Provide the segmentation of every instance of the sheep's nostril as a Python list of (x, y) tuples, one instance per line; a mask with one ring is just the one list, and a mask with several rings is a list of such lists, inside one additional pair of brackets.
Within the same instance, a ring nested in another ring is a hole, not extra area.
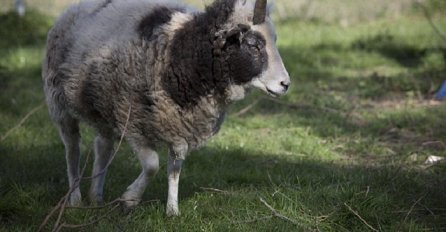
[(280, 84), (286, 89), (284, 90), (288, 90), (288, 89), (290, 85), (290, 83), (288, 82), (282, 81)]

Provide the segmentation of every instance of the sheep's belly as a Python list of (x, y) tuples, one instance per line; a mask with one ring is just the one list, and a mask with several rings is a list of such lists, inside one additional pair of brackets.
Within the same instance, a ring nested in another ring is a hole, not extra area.
[(193, 109), (183, 110), (178, 110), (178, 108), (174, 107), (170, 104), (157, 104), (155, 107), (153, 124), (154, 130), (161, 137), (160, 139), (169, 144), (173, 145), (178, 144), (187, 143), (189, 150), (194, 149), (199, 147), (209, 140), (214, 135), (218, 132), (225, 118), (225, 112), (217, 107), (217, 105), (212, 102), (204, 101)]

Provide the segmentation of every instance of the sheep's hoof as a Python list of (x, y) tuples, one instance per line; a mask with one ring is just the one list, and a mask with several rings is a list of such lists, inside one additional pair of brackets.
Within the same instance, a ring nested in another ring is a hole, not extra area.
[(169, 217), (175, 217), (180, 216), (180, 212), (178, 208), (178, 207), (167, 206), (166, 211), (166, 215)]
[(124, 200), (120, 205), (121, 205), (121, 212), (125, 215), (130, 214), (136, 207), (136, 205), (130, 205), (132, 206), (128, 205)]
[(83, 200), (70, 200), (68, 204), (68, 206), (73, 207), (80, 207), (84, 206), (83, 202), (81, 201)]
[(73, 191), (70, 195), (69, 200), (69, 206), (75, 206), (73, 207), (81, 206), (83, 205), (82, 200), (82, 198), (79, 190), (77, 190)]
[(135, 199), (131, 200), (125, 200), (121, 201), (121, 209), (124, 214), (128, 214), (135, 209), (138, 204), (139, 204), (141, 200), (140, 199), (136, 200)]
[(90, 195), (89, 201), (90, 205), (95, 206), (104, 206), (104, 201), (102, 196), (94, 196)]

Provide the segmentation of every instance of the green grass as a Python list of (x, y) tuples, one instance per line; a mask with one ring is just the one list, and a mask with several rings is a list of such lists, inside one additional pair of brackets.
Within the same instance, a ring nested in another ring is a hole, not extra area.
[[(293, 81), (289, 94), (276, 103), (255, 92), (247, 99), (234, 106), (220, 134), (203, 148), (192, 153), (185, 163), (180, 183), (180, 207), (182, 214), (179, 218), (168, 218), (164, 215), (167, 187), (165, 164), (144, 195), (144, 203), (128, 216), (114, 210), (108, 217), (84, 230), (92, 231), (365, 231), (369, 229), (355, 213), (374, 228), (381, 231), (444, 231), (446, 227), (446, 169), (444, 164), (425, 169), (424, 160), (430, 155), (445, 156), (446, 130), (446, 109), (443, 104), (433, 104), (430, 100), (442, 81), (446, 79), (446, 42), (434, 33), (425, 19), (414, 14), (394, 19), (386, 19), (344, 27), (334, 24), (290, 20), (277, 25), (280, 50)], [(0, 144), (0, 231), (35, 231), (51, 209), (67, 191), (67, 184), (63, 146), (44, 108), (38, 111)], [(11, 14), (0, 16), (0, 132), (2, 136), (13, 127), (31, 110), (44, 101), (40, 69), (45, 34), (53, 20), (33, 11), (22, 20)], [(110, 168), (105, 189), (107, 202), (117, 198), (140, 172), (139, 164), (128, 146), (124, 144)], [(75, 224), (85, 223), (107, 213), (107, 208), (102, 210), (68, 209), (62, 221)], [(83, 154), (89, 153), (94, 135), (93, 130), (83, 126)], [(272, 212), (261, 202), (260, 198), (297, 224), (276, 218), (264, 218)], [(257, 99), (261, 100), (249, 111), (239, 118), (234, 114)], [(439, 28), (446, 28), (446, 17), (440, 15), (433, 19)], [(89, 184), (86, 180), (81, 187), (85, 197)], [(223, 189), (224, 193), (207, 191), (203, 188)], [(165, 163), (165, 152), (161, 153), (161, 164)]]

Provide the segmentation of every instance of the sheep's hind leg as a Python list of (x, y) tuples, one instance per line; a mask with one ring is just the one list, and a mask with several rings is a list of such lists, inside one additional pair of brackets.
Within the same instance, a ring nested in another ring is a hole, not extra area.
[(113, 146), (114, 144), (113, 139), (110, 135), (109, 137), (101, 135), (98, 135), (95, 139), (94, 152), (95, 150), (95, 157), (92, 174), (93, 177), (89, 193), (89, 196), (91, 203), (99, 205), (103, 204), (103, 190), (106, 174), (108, 167), (109, 162), (113, 152)]
[(166, 212), (167, 216), (179, 216), (180, 214), (178, 203), (178, 195), (179, 179), (184, 158), (187, 152), (187, 145), (183, 144), (185, 145), (173, 147), (170, 151), (168, 157), (168, 166), (167, 170), (168, 178), (168, 198), (166, 208)]
[(137, 205), (138, 205), (144, 192), (144, 191), (148, 184), (150, 179), (155, 176), (159, 169), (159, 158), (157, 152), (147, 147), (146, 147), (136, 149), (135, 150), (140, 161), (143, 169), (141, 173), (135, 181), (128, 187), (126, 191), (122, 196), (124, 207), (124, 211), (127, 212), (132, 209)]
[(56, 125), (58, 128), (60, 136), (63, 142), (65, 147), (65, 151), (67, 167), (67, 172), (68, 176), (69, 186), (71, 193), (69, 197), (69, 204), (73, 206), (81, 205), (82, 201), (80, 189), (79, 187), (80, 183), (80, 172), (79, 168), (80, 156), (80, 137), (78, 121), (74, 119), (70, 116), (65, 116), (62, 120), (56, 123)]

